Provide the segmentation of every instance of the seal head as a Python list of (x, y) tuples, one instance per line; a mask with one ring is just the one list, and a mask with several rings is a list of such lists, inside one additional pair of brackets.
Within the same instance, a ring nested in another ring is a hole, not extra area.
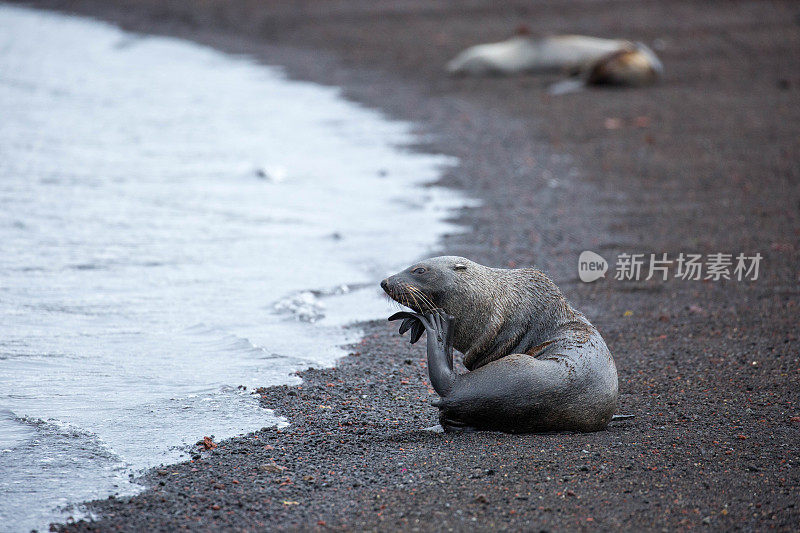
[(593, 85), (641, 86), (653, 83), (663, 76), (664, 69), (662, 64), (654, 52), (642, 43), (636, 43), (604, 56), (595, 62), (588, 71), (586, 78), (586, 84)]

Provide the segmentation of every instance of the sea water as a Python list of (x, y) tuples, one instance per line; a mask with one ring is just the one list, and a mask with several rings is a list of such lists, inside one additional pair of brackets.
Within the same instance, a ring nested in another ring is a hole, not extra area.
[(183, 459), (197, 440), (212, 435), (217, 440), (288, 421), (278, 419), (251, 394), (255, 387), (300, 381), (291, 373), (310, 366), (332, 364), (359, 332), (342, 327), (355, 321), (386, 316), (389, 307), (376, 284), (383, 276), (426, 254), (441, 233), (455, 229), (444, 221), (450, 209), (465, 202), (450, 192), (422, 185), (436, 180), (451, 158), (416, 153), (404, 148), (416, 140), (411, 124), (391, 120), (343, 99), (338, 89), (288, 80), (279, 69), (175, 39), (137, 35), (91, 20), (0, 4), (0, 530), (44, 529), (49, 521), (81, 516), (80, 501), (141, 491), (130, 477), (150, 467)]

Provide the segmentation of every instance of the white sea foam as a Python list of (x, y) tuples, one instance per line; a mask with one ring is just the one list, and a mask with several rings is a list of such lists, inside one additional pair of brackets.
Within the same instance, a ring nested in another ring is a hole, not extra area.
[[(186, 448), (207, 434), (220, 439), (282, 422), (241, 388), (296, 382), (293, 372), (310, 365), (330, 365), (355, 334), (340, 327), (353, 321), (383, 316), (388, 309), (376, 285), (382, 276), (425, 254), (442, 232), (455, 230), (443, 222), (449, 209), (464, 202), (451, 193), (418, 185), (435, 180), (451, 158), (413, 153), (401, 147), (415, 141), (411, 126), (342, 100), (337, 89), (286, 80), (279, 70), (174, 39), (135, 36), (90, 20), (2, 5), (0, 16), (0, 338), (0, 529), (43, 528), (73, 502), (138, 491), (128, 476), (143, 469), (185, 457)], [(289, 316), (275, 311), (285, 301)]]

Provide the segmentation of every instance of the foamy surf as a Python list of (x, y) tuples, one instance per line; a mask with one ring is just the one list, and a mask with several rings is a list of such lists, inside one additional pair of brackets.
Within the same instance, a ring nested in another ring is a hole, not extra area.
[[(338, 89), (286, 80), (280, 70), (175, 39), (132, 35), (96, 21), (0, 5), (0, 304), (0, 411), (0, 448), (0, 530), (45, 529), (48, 522), (82, 514), (77, 502), (140, 490), (130, 477), (148, 467), (181, 460), (197, 440), (212, 433), (217, 440), (284, 423), (242, 388), (298, 382), (292, 373), (307, 366), (331, 364), (358, 333), (341, 327), (354, 321), (381, 317), (387, 311), (376, 281), (425, 253), (442, 233), (456, 230), (444, 222), (451, 209), (466, 202), (449, 191), (420, 186), (436, 180), (451, 158), (409, 152), (401, 147), (418, 142), (410, 124), (391, 120), (340, 98)], [(412, 225), (425, 231), (400, 231)], [(275, 307), (285, 301), (286, 315)]]

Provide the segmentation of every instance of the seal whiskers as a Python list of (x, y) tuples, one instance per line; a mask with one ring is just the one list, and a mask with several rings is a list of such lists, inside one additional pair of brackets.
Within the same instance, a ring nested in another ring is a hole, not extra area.
[(428, 312), (432, 311), (437, 308), (435, 304), (431, 301), (429, 297), (425, 295), (422, 291), (415, 287), (410, 285), (407, 285), (408, 290), (413, 293), (419, 296), (421, 301), (427, 306), (427, 309), (423, 309), (423, 311), (428, 311)]
[(404, 287), (404, 293), (413, 305), (406, 305), (413, 309), (422, 311), (422, 307), (416, 295), (413, 290), (413, 287), (407, 284)]

